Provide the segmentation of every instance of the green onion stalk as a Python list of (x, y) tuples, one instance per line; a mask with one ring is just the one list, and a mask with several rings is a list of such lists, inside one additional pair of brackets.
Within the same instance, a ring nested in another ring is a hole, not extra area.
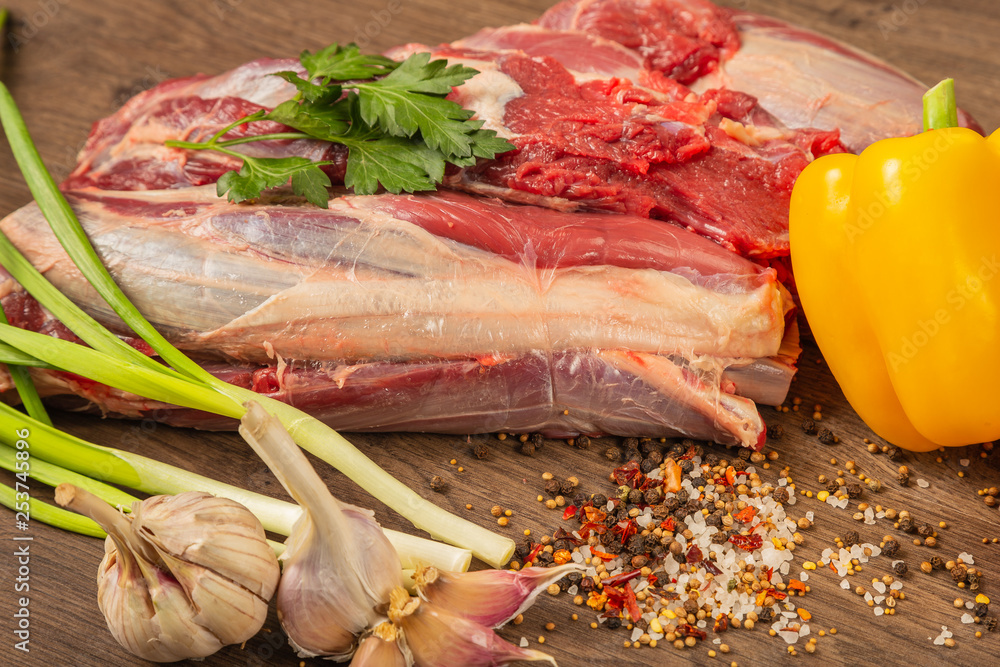
[(146, 398), (240, 419), (245, 413), (244, 403), (253, 399), (281, 421), (298, 445), (329, 463), (433, 538), (466, 549), (491, 566), (500, 567), (510, 559), (514, 549), (513, 541), (441, 509), (387, 473), (334, 430), (301, 410), (213, 377), (165, 339), (130, 302), (104, 267), (73, 211), (42, 162), (19, 111), (7, 88), (0, 82), (0, 119), (13, 153), (36, 202), (62, 246), (84, 276), (126, 324), (154, 350), (166, 366), (134, 349), (84, 312), (43, 277), (4, 235), (0, 234), (0, 263), (30, 294), (90, 347), (85, 347), (0, 323), (1, 361), (17, 363), (5, 350), (32, 357), (30, 363), (69, 372)]
[[(137, 454), (95, 444), (34, 420), (8, 405), (0, 403), (0, 446), (0, 468), (16, 471), (15, 448), (16, 432), (25, 428), (30, 432), (30, 478), (51, 487), (67, 482), (87, 491), (126, 512), (138, 498), (110, 484), (118, 484), (152, 495), (172, 495), (194, 490), (209, 493), (241, 503), (257, 516), (265, 530), (287, 537), (301, 514), (301, 508), (296, 504), (253, 492)], [(403, 567), (409, 569), (430, 565), (449, 571), (466, 571), (472, 558), (469, 551), (389, 529), (382, 529), (399, 554)], [(79, 515), (51, 506), (53, 521), (38, 515), (35, 503), (42, 503), (32, 499), (32, 518), (76, 533)], [(75, 519), (69, 526), (64, 523), (64, 515)], [(284, 547), (279, 544), (275, 550), (280, 552)], [(93, 530), (83, 534), (94, 535)]]

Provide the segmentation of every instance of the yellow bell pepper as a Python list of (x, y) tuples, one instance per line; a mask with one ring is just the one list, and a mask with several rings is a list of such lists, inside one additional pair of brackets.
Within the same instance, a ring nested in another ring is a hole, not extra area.
[[(793, 270), (803, 310), (824, 358), (853, 408), (878, 435), (903, 448), (920, 451), (1000, 439), (1000, 130), (987, 139), (950, 121), (942, 123), (932, 108), (930, 130), (914, 137), (880, 140), (858, 156), (843, 154), (821, 157), (804, 170), (793, 189), (790, 216), (790, 240)], [(925, 97), (925, 108), (940, 101), (940, 85)], [(953, 88), (947, 104), (954, 108)]]

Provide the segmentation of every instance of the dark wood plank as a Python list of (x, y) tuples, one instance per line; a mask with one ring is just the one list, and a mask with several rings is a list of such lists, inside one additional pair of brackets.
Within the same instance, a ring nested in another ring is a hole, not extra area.
[[(168, 77), (223, 70), (259, 56), (288, 56), (335, 41), (367, 39), (372, 50), (408, 41), (445, 42), (485, 26), (532, 20), (546, 3), (486, 1), (455, 7), (443, 0), (366, 0), (361, 3), (245, 0), (143, 3), (114, 0), (92, 3), (63, 0), (17, 0), (11, 3), (17, 48), (4, 51), (0, 74), (20, 102), (44, 157), (58, 178), (67, 174), (92, 122), (114, 111), (127, 97)], [(808, 346), (793, 392), (807, 406), (822, 403), (825, 424), (841, 437), (841, 444), (827, 447), (800, 431), (801, 412), (764, 412), (769, 423), (785, 426), (785, 437), (772, 443), (782, 456), (764, 478), (773, 480), (781, 464), (790, 466), (801, 490), (819, 490), (817, 475), (835, 473), (848, 459), (886, 484), (883, 491), (862, 500), (913, 512), (921, 521), (948, 521), (935, 550), (903, 543), (901, 555), (911, 566), (897, 616), (876, 618), (860, 597), (839, 588), (839, 580), (828, 571), (815, 573), (805, 605), (813, 614), (813, 629), (838, 627), (838, 635), (821, 638), (816, 656), (824, 664), (994, 664), (998, 648), (997, 633), (975, 640), (951, 602), (960, 592), (943, 572), (928, 577), (918, 571), (919, 562), (936, 554), (948, 559), (969, 550), (984, 573), (985, 593), (1000, 595), (1000, 545), (983, 545), (980, 538), (1000, 536), (995, 510), (987, 509), (975, 490), (997, 483), (996, 457), (979, 458), (979, 448), (954, 449), (942, 455), (905, 455), (903, 461), (931, 486), (901, 488), (894, 482), (897, 463), (868, 453), (862, 441), (871, 435), (846, 404), (814, 348)], [(958, 79), (960, 102), (989, 129), (1000, 123), (1000, 5), (990, 0), (962, 0), (951, 3), (786, 0), (724, 2), (794, 21), (867, 49), (930, 83), (948, 74)], [(553, 441), (534, 458), (525, 458), (493, 436), (477, 436), (493, 450), (485, 462), (473, 458), (469, 439), (451, 436), (392, 434), (351, 436), (352, 440), (383, 466), (441, 504), (484, 525), (496, 526), (488, 510), (495, 502), (515, 511), (508, 533), (551, 531), (560, 524), (559, 515), (537, 504), (542, 472), (579, 475), (586, 491), (609, 491), (603, 442), (584, 452)], [(102, 550), (100, 541), (62, 533), (34, 523), (31, 566), (31, 652), (27, 657), (12, 650), (14, 595), (13, 516), (0, 511), (0, 637), (0, 665), (132, 665), (138, 663), (113, 642), (96, 607), (95, 574)], [(59, 425), (94, 441), (129, 449), (265, 493), (285, 498), (283, 490), (236, 436), (178, 430), (149, 423), (135, 424), (60, 414)], [(544, 597), (520, 625), (503, 631), (508, 639), (547, 637), (546, 646), (564, 665), (713, 664), (707, 643), (681, 653), (672, 648), (623, 650), (624, 632), (596, 631), (568, 617), (576, 609), (566, 597)], [(812, 560), (840, 534), (853, 528), (871, 542), (894, 530), (885, 520), (870, 528), (850, 520), (854, 509), (839, 511), (806, 499), (793, 512), (816, 511), (817, 521), (798, 554)], [(242, 648), (230, 647), (201, 665), (298, 665), (271, 615), (265, 631)], [(759, 629), (732, 631), (723, 637), (739, 665), (772, 664), (787, 659), (784, 642)], [(324, 464), (319, 471), (342, 499), (374, 508), (384, 526), (406, 530), (405, 523)], [(6, 178), (0, 181), (0, 200), (6, 213), (30, 198), (7, 152), (0, 159)], [(952, 629), (959, 646), (949, 650), (930, 643), (943, 624)], [(882, 558), (855, 577), (860, 584), (888, 572), (889, 560)], [(427, 483), (437, 473), (449, 480), (449, 491), (434, 495)], [(454, 457), (465, 469), (461, 474), (447, 462)], [(553, 633), (542, 630), (549, 620), (557, 624)], [(968, 469), (958, 464), (962, 458), (973, 459)]]

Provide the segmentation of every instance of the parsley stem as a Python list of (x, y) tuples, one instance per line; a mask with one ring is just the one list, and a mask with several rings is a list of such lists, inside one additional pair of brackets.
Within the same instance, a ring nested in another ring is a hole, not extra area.
[(219, 149), (230, 146), (260, 141), (277, 140), (294, 140), (312, 138), (308, 135), (300, 132), (287, 132), (243, 137), (219, 142), (214, 138), (206, 142), (189, 142), (177, 140), (168, 140), (164, 142), (167, 147), (178, 148), (190, 150), (216, 150), (220, 152), (226, 152)]

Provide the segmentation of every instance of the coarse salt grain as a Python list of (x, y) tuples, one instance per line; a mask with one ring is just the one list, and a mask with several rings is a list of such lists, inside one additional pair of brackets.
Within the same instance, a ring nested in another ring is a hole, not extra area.
[(810, 522), (814, 521), (814, 512), (810, 511), (806, 512), (806, 517)]
[(845, 589), (849, 589), (852, 587), (851, 586), (850, 582), (846, 579), (842, 579), (841, 584), (841, 588)]
[(883, 608), (879, 606), (874, 608), (874, 615), (876, 616), (880, 616), (884, 614), (885, 612), (884, 608)]
[(641, 627), (635, 626), (632, 632), (631, 639), (632, 643), (636, 641), (641, 637), (644, 632)]
[(903, 582), (898, 580), (893, 582), (894, 583), (890, 585), (890, 590), (901, 590), (903, 587)]
[(874, 589), (880, 594), (884, 594), (886, 590), (886, 584), (880, 581), (877, 581), (872, 584)]
[(970, 460), (965, 458), (959, 460), (960, 465), (964, 467), (968, 467), (970, 464)]
[(567, 589), (567, 593), (571, 596), (575, 596), (579, 591), (578, 590), (578, 586), (574, 585), (572, 585)]
[(917, 485), (921, 488), (927, 488), (931, 485), (926, 480), (921, 478), (916, 480)]
[(962, 560), (965, 564), (969, 565), (974, 564), (974, 560), (972, 554), (965, 552), (963, 552), (958, 555), (958, 558)]
[(975, 603), (972, 601), (967, 601), (964, 606), (968, 609), (972, 609), (975, 607)]
[(974, 617), (968, 613), (964, 613), (961, 618), (961, 622), (964, 624), (969, 624), (974, 623)]
[(581, 552), (577, 551), (571, 555), (572, 560), (577, 563), (584, 563), (585, 558)]
[(519, 645), (521, 648), (525, 648), (529, 646), (529, 644), (528, 640), (524, 637), (523, 636), (520, 640)]

